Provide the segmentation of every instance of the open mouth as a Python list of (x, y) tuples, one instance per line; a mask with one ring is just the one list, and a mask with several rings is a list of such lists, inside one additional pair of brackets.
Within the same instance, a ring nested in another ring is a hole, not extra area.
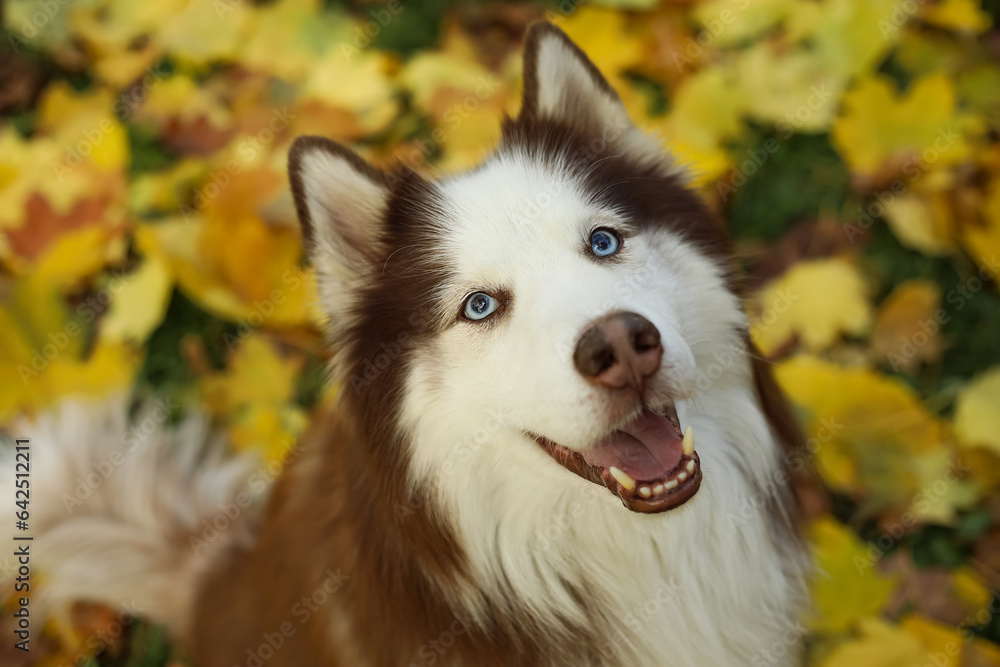
[(603, 485), (619, 498), (628, 510), (643, 513), (658, 513), (678, 507), (693, 497), (700, 487), (702, 476), (699, 456), (695, 453), (693, 431), (689, 425), (685, 434), (681, 432), (675, 408), (671, 406), (656, 412), (646, 407), (638, 418), (596, 443), (584, 452), (578, 452), (535, 435), (536, 440), (549, 455), (564, 467), (587, 480)]

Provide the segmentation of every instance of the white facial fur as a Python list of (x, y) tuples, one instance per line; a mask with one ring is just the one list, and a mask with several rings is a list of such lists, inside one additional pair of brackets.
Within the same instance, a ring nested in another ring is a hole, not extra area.
[[(757, 512), (738, 530), (725, 516), (737, 516), (757, 485), (767, 485), (777, 466), (777, 448), (755, 398), (746, 356), (739, 353), (744, 316), (735, 297), (725, 288), (720, 267), (669, 231), (627, 235), (618, 263), (584, 256), (592, 227), (627, 228), (614, 212), (591, 205), (572, 179), (516, 156), (492, 163), (474, 173), (443, 183), (450, 232), (442, 249), (459, 278), (445, 289), (458, 308), (465, 294), (505, 289), (513, 299), (493, 325), (459, 322), (417, 353), (409, 371), (402, 424), (412, 437), (413, 481), (428, 484), (448, 522), (457, 522), (459, 538), (473, 560), (482, 588), (500, 596), (513, 594), (549, 624), (559, 627), (559, 618), (583, 622), (562, 580), (594, 594), (612, 627), (628, 625), (628, 613), (654, 598), (658, 586), (670, 591), (670, 599), (646, 619), (641, 632), (627, 632), (628, 641), (611, 648), (616, 659), (652, 660), (668, 647), (676, 665), (730, 664), (780, 628), (780, 609), (794, 603), (799, 589), (787, 579), (768, 534), (766, 512)], [(653, 322), (662, 334), (664, 354), (652, 391), (657, 400), (676, 399), (682, 426), (693, 425), (705, 475), (701, 490), (687, 505), (658, 516), (632, 514), (607, 490), (582, 479), (555, 463), (525, 432), (532, 432), (578, 450), (586, 448), (623, 418), (613, 401), (586, 383), (573, 366), (572, 351), (586, 325), (600, 315), (618, 310), (635, 311)], [(719, 637), (719, 619), (736, 619), (744, 626), (734, 631), (727, 620), (729, 639)]]

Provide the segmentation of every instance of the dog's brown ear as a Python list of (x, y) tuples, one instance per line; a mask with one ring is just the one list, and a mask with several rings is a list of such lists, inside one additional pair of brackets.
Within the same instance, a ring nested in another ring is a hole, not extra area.
[(524, 94), (519, 120), (549, 118), (575, 125), (588, 132), (599, 132), (608, 127), (621, 131), (631, 126), (619, 96), (581, 49), (564, 33), (551, 23), (539, 22), (529, 28), (525, 41), (524, 70)]
[(332, 274), (347, 278), (361, 274), (378, 256), (378, 245), (383, 220), (390, 193), (387, 176), (348, 148), (328, 139), (314, 136), (301, 136), (294, 142), (289, 155), (289, 177), (305, 245), (320, 274)]

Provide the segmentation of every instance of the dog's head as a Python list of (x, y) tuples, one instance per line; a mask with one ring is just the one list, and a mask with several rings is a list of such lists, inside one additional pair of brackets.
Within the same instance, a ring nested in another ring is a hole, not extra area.
[[(409, 442), (412, 478), (486, 505), (501, 505), (513, 494), (556, 494), (606, 487), (605, 496), (636, 512), (657, 513), (677, 507), (696, 494), (703, 477), (686, 413), (707, 383), (743, 387), (748, 375), (746, 355), (731, 352), (744, 341), (745, 318), (728, 280), (728, 241), (719, 223), (686, 184), (682, 170), (629, 120), (618, 96), (589, 60), (562, 32), (548, 24), (535, 24), (526, 40), (523, 107), (517, 119), (505, 120), (501, 144), (481, 167), (434, 183), (404, 168), (388, 174), (371, 166), (348, 149), (325, 139), (301, 137), (291, 151), (290, 170), (294, 194), (338, 352), (335, 375), (372, 442)], [(720, 357), (733, 359), (709, 377), (707, 370)]]

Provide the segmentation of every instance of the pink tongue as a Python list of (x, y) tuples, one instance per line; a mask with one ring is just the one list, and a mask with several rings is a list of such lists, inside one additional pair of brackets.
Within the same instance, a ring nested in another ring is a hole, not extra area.
[(638, 481), (653, 481), (661, 478), (677, 466), (682, 456), (682, 439), (676, 428), (668, 419), (646, 410), (637, 420), (624, 429), (617, 431), (587, 451), (583, 453), (584, 459), (591, 465), (603, 468), (614, 466), (622, 470)]

